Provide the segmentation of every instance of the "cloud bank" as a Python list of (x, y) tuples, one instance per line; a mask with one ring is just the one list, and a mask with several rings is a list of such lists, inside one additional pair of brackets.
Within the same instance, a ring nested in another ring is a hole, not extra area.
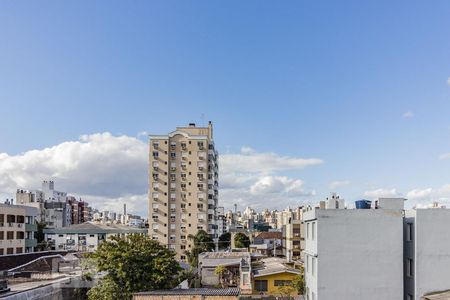
[[(7, 197), (14, 196), (16, 188), (33, 189), (40, 189), (41, 181), (47, 179), (55, 180), (56, 189), (84, 199), (100, 210), (112, 210), (120, 212), (126, 202), (128, 211), (147, 216), (148, 164), (148, 144), (138, 138), (122, 135), (117, 137), (107, 132), (80, 136), (78, 140), (64, 142), (52, 147), (29, 151), (15, 155), (0, 153), (0, 195)], [(308, 167), (323, 164), (322, 160), (315, 158), (305, 158), (283, 156), (273, 153), (261, 153), (244, 146), (239, 153), (228, 153), (220, 156), (220, 205), (229, 208), (235, 203), (241, 206), (251, 205), (255, 207), (264, 207), (275, 208), (295, 204), (306, 197), (315, 195), (315, 191), (307, 188), (302, 180), (282, 175), (280, 172), (298, 170)]]

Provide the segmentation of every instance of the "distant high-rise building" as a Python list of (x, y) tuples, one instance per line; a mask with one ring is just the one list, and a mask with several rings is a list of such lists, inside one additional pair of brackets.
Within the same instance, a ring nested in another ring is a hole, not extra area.
[(209, 233), (213, 238), (217, 237), (216, 226), (216, 209), (218, 202), (218, 154), (213, 143), (213, 127), (210, 121), (207, 127), (197, 127), (194, 123), (186, 127), (180, 127), (167, 135), (150, 135), (149, 210), (149, 236), (176, 251), (178, 259), (186, 260), (184, 252), (192, 247), (192, 242), (186, 238), (190, 234), (195, 235), (198, 230), (202, 229)]

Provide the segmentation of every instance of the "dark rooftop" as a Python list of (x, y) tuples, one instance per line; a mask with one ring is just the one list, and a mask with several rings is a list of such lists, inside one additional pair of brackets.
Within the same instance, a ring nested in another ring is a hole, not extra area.
[(135, 293), (135, 295), (191, 295), (214, 296), (238, 296), (240, 292), (240, 289), (235, 287), (236, 288), (199, 288), (181, 289), (163, 290), (159, 290), (144, 292)]

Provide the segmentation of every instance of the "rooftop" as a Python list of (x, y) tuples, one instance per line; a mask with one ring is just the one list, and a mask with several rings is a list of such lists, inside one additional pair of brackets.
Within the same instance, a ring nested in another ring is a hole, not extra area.
[(44, 233), (57, 234), (68, 234), (99, 233), (146, 233), (148, 229), (144, 228), (139, 228), (118, 224), (103, 224), (91, 222), (87, 222), (80, 224), (75, 224), (67, 227), (50, 229), (44, 229)]
[(260, 277), (273, 274), (289, 272), (288, 273), (298, 274), (302, 273), (299, 270), (286, 265), (286, 260), (282, 258), (273, 257), (269, 258), (263, 259), (252, 266), (253, 273), (254, 277)]
[(181, 289), (163, 290), (159, 290), (144, 292), (135, 293), (135, 295), (191, 295), (214, 296), (238, 296), (240, 292), (239, 288), (233, 287), (235, 288), (199, 288)]
[(446, 300), (450, 299), (450, 290), (447, 291), (434, 293), (428, 294), (430, 295), (426, 295), (421, 299), (428, 300)]
[(282, 232), (261, 232), (254, 238), (269, 239), (282, 239)]

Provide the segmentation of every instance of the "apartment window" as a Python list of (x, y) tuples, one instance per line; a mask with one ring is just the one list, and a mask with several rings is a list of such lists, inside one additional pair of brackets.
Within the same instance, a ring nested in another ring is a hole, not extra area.
[(181, 260), (186, 260), (186, 256), (182, 255), (180, 257)]
[(0, 240), (4, 240), (4, 231), (0, 231)]
[(186, 173), (181, 173), (181, 178), (182, 180), (186, 180)]
[(305, 255), (305, 268), (306, 272), (309, 272), (309, 256), (307, 255)]
[(17, 247), (16, 250), (16, 254), (20, 254), (23, 253), (23, 248), (21, 247)]
[(7, 223), (15, 223), (16, 217), (15, 215), (7, 215)]
[(22, 215), (18, 215), (17, 218), (17, 223), (25, 223), (25, 217)]
[(14, 231), (8, 231), (7, 234), (7, 240), (13, 240), (14, 238)]
[(203, 149), (204, 148), (204, 144), (205, 143), (201, 142), (196, 143), (198, 144), (199, 149)]
[(186, 184), (185, 183), (181, 183), (181, 187), (182, 189), (186, 189)]
[(14, 248), (7, 248), (7, 254), (9, 255), (10, 254), (14, 254)]
[(155, 142), (154, 141), (153, 146), (155, 149), (159, 147), (159, 142)]
[(171, 158), (176, 158), (176, 153), (175, 152), (171, 152), (170, 154)]
[(4, 223), (4, 214), (0, 214), (0, 223)]
[(170, 175), (171, 181), (175, 181), (176, 179), (176, 174), (172, 174)]
[(414, 268), (413, 259), (408, 258), (407, 261), (406, 269), (406, 273), (408, 277), (413, 277), (414, 275)]
[(274, 280), (274, 286), (288, 286), (292, 283), (291, 282), (290, 280)]
[(24, 239), (25, 237), (25, 233), (21, 231), (17, 231), (16, 234), (16, 239)]
[(407, 241), (412, 241), (413, 239), (413, 225), (414, 224), (410, 223), (405, 224), (407, 225), (407, 238), (406, 236)]
[(159, 154), (159, 152), (157, 151), (153, 151), (153, 156), (154, 158), (158, 158)]
[(2, 248), (0, 248), (0, 256), (4, 255), (4, 249)]
[(315, 239), (316, 223), (317, 222), (312, 222), (311, 233), (311, 239), (313, 240)]
[(268, 285), (267, 280), (256, 280), (254, 281), (255, 285), (255, 290), (261, 292), (267, 292), (268, 290)]
[(312, 276), (315, 276), (316, 272), (316, 258), (314, 257), (312, 257), (311, 264)]
[(186, 248), (186, 246), (185, 245), (181, 245), (180, 248), (181, 250), (185, 250)]
[(197, 204), (197, 208), (200, 210), (203, 210), (203, 204)]
[(158, 240), (158, 236), (156, 235), (152, 235), (152, 240)]

